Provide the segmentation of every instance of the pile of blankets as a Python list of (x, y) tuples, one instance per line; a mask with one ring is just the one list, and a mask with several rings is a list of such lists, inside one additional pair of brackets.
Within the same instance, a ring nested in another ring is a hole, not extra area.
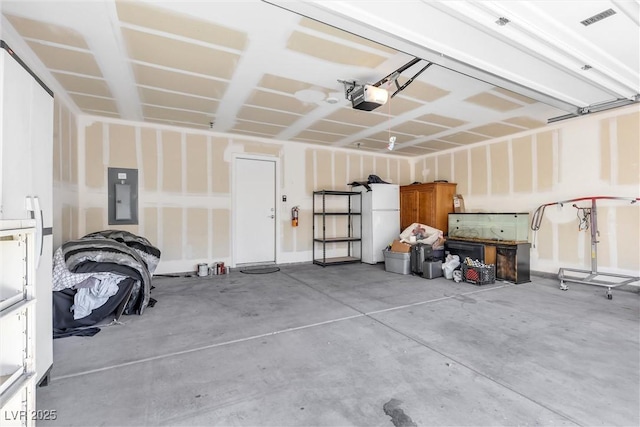
[[(159, 262), (161, 252), (145, 238), (122, 230), (106, 230), (89, 234), (77, 240), (68, 241), (55, 251), (53, 263), (53, 290), (57, 292), (75, 290), (72, 306), (68, 308), (73, 314), (73, 319), (78, 320), (86, 318), (96, 309), (104, 305), (108, 300), (116, 295), (124, 282), (131, 288), (121, 294), (117, 306), (122, 308), (121, 312), (125, 314), (142, 314), (146, 307), (150, 305), (151, 278)], [(64, 325), (69, 326), (69, 318)], [(84, 326), (88, 323), (79, 322)], [(54, 305), (58, 299), (54, 298)]]

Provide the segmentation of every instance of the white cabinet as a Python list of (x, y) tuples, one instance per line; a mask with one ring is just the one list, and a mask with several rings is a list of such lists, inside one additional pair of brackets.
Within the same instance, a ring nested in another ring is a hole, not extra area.
[(6, 401), (3, 396), (0, 400), (2, 415), (2, 427), (25, 426), (31, 426), (35, 425), (33, 418), (37, 416), (35, 404), (35, 376), (21, 378), (18, 382), (12, 384), (10, 389), (6, 392)]
[[(33, 295), (37, 298), (35, 330), (36, 352), (36, 383), (46, 385), (53, 362), (52, 299), (52, 269), (53, 239), (52, 210), (53, 122), (54, 103), (52, 93), (4, 41), (0, 39), (0, 220), (16, 222), (34, 220), (35, 236), (33, 240), (35, 259), (33, 268), (35, 272)], [(12, 293), (12, 286), (7, 282), (0, 291), (0, 298), (5, 299), (5, 292)], [(13, 269), (14, 263), (7, 258), (0, 269)], [(21, 228), (21, 226), (11, 226), (6, 222), (4, 229)], [(7, 242), (5, 252), (9, 255), (11, 244)]]
[(29, 419), (35, 408), (36, 361), (35, 338), (36, 316), (35, 283), (35, 220), (0, 220), (0, 417), (3, 425), (33, 425), (33, 421)]

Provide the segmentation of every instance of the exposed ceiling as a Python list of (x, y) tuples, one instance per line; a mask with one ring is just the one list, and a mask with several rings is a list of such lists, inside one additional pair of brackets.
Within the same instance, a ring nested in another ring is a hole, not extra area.
[[(171, 124), (185, 127), (410, 156), (418, 156), (545, 126), (553, 118), (579, 115), (639, 100), (640, 86), (640, 1), (354, 1), (110, 1), (2, 1), (2, 38), (62, 97), (81, 113), (131, 120)], [(430, 63), (434, 63), (383, 106), (368, 112), (353, 109), (340, 80), (374, 84), (415, 58), (422, 59), (393, 80), (380, 86), (393, 93)], [(615, 13), (588, 26), (580, 22), (610, 9)], [(395, 150), (387, 151), (389, 137), (396, 136)]]

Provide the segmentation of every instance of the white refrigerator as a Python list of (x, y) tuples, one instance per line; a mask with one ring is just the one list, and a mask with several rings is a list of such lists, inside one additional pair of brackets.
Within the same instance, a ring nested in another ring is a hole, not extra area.
[(371, 191), (362, 185), (353, 187), (352, 191), (362, 192), (362, 247), (361, 260), (366, 263), (373, 264), (385, 261), (383, 251), (394, 239), (398, 239), (400, 232), (400, 208), (399, 185), (391, 184), (367, 184)]
[(53, 362), (52, 337), (52, 278), (53, 238), (52, 234), (53, 186), (53, 134), (54, 104), (53, 93), (41, 82), (4, 41), (0, 42), (0, 222), (30, 219), (35, 223), (35, 314), (35, 348), (36, 380), (40, 383), (48, 382), (48, 375)]

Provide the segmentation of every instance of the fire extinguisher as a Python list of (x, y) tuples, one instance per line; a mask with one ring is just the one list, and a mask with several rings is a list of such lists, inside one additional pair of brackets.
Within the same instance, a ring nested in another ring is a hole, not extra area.
[(295, 206), (291, 209), (291, 213), (292, 227), (297, 227), (298, 225), (299, 210), (299, 206)]

